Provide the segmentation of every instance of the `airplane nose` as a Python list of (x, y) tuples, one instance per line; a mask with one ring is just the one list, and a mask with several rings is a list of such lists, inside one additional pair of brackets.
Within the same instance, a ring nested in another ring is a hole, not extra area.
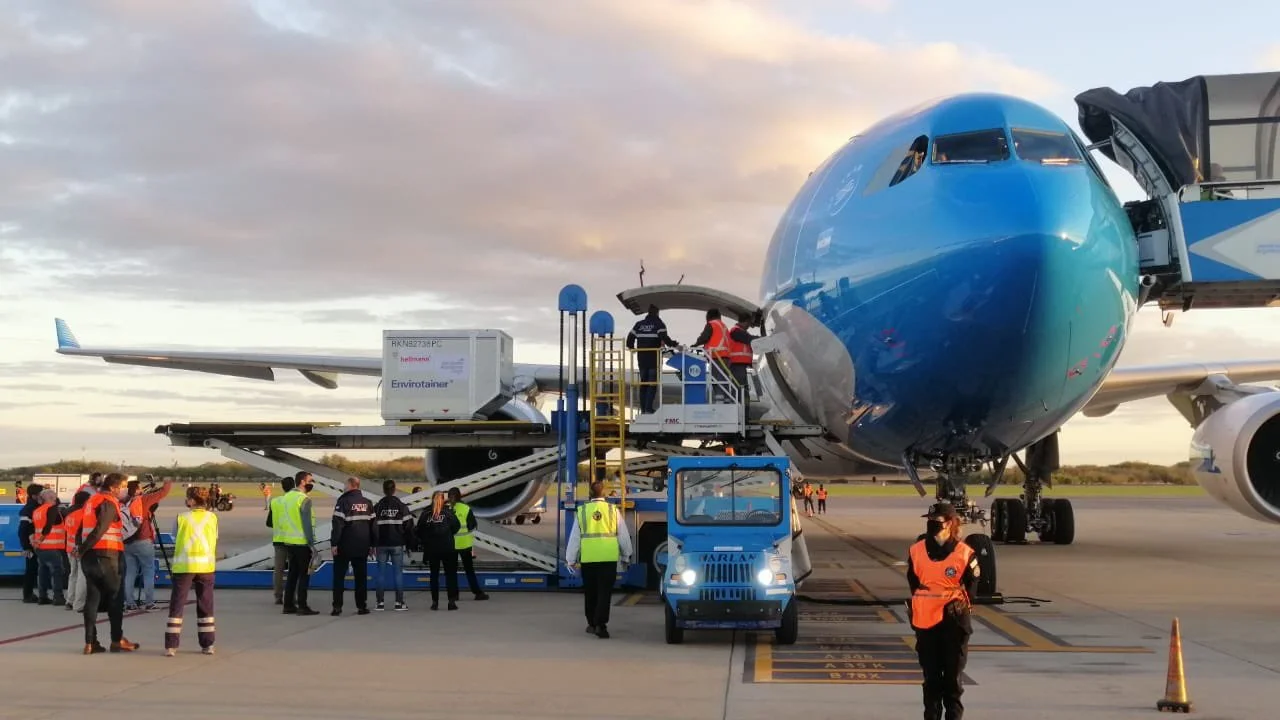
[[(950, 371), (956, 382), (948, 411), (976, 419), (987, 417), (1034, 435), (1047, 424), (1065, 422), (1102, 371), (1113, 363), (1122, 340), (1118, 335), (1126, 297), (1137, 290), (1136, 244), (1122, 209), (1094, 183), (1086, 167), (1043, 167), (1036, 165), (1018, 170), (992, 199), (955, 206), (969, 216), (955, 221), (978, 231), (936, 266), (941, 269), (942, 342), (953, 350)], [(1016, 446), (1022, 439), (1008, 436), (989, 440)], [(976, 206), (984, 209), (978, 218), (970, 214)]]

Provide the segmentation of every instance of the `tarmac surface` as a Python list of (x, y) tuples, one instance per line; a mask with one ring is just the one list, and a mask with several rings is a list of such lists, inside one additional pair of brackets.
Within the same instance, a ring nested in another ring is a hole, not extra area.
[[(83, 656), (80, 619), (64, 609), (21, 604), (16, 586), (0, 587), (0, 657), (10, 689), (0, 718), (76, 718), (105, 712), (135, 718), (275, 717), (352, 718), (847, 718), (886, 720), (921, 717), (919, 675), (900, 601), (908, 595), (901, 558), (922, 528), (925, 499), (832, 498), (830, 514), (803, 520), (816, 573), (803, 589), (800, 643), (774, 648), (769, 634), (687, 631), (683, 646), (665, 645), (661, 610), (652, 594), (618, 592), (607, 641), (583, 633), (581, 595), (569, 592), (492, 593), (488, 603), (462, 598), (459, 612), (429, 612), (426, 592), (409, 594), (410, 611), (355, 616), (349, 594), (344, 616), (328, 616), (328, 590), (312, 589), (316, 617), (283, 616), (267, 591), (222, 590), (217, 595), (217, 655), (201, 656), (190, 620), (177, 658), (161, 656), (165, 609), (126, 616), (125, 635), (143, 646), (137, 654)], [(1007, 603), (977, 608), (966, 676), (967, 717), (989, 720), (1150, 718), (1164, 693), (1171, 621), (1180, 619), (1188, 689), (1197, 718), (1263, 720), (1277, 717), (1269, 690), (1279, 677), (1280, 528), (1254, 522), (1203, 498), (1076, 498), (1077, 532), (1075, 545), (997, 545), (999, 587)], [(260, 503), (243, 503), (222, 518), (223, 550), (251, 548), (268, 540)], [(519, 528), (554, 537), (551, 517), (540, 526)]]

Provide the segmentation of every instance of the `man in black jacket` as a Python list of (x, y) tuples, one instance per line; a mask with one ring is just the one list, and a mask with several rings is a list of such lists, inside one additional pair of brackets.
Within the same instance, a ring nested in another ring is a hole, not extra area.
[(360, 479), (350, 476), (346, 483), (347, 490), (338, 498), (332, 516), (331, 552), (334, 559), (333, 576), (333, 607), (331, 615), (338, 616), (342, 610), (346, 574), (349, 567), (354, 577), (354, 592), (358, 615), (369, 614), (367, 606), (367, 560), (372, 553), (374, 537), (373, 512), (372, 504), (360, 489)]
[[(650, 305), (646, 316), (635, 324), (626, 339), (626, 348), (640, 351), (635, 354), (640, 383), (655, 383), (658, 379), (662, 347), (678, 347), (678, 343), (669, 337), (666, 325), (659, 315), (659, 309), (654, 305)], [(656, 412), (659, 385), (641, 385), (639, 399), (642, 414)]]
[[(395, 611), (403, 611), (408, 609), (404, 601), (403, 566), (407, 547), (413, 537), (413, 518), (407, 506), (397, 497), (395, 481), (387, 480), (383, 484), (384, 497), (374, 506), (373, 512), (375, 517), (374, 538), (377, 565), (376, 582), (376, 610), (384, 610), (384, 593), (389, 584), (394, 587), (396, 595)], [(393, 575), (388, 579), (388, 570)]]
[(31, 542), (31, 537), (35, 531), (32, 516), (36, 508), (40, 506), (40, 495), (45, 488), (39, 484), (32, 484), (27, 489), (27, 499), (19, 513), (19, 524), (18, 531), (19, 539), (25, 558), (25, 571), (23, 583), (23, 602), (33, 604), (38, 602), (36, 591), (38, 575), (38, 563), (34, 547)]

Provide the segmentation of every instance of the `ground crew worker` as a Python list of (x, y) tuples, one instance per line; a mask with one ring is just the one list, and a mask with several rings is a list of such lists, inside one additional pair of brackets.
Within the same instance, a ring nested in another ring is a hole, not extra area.
[(66, 541), (64, 523), (65, 509), (59, 505), (56, 490), (46, 489), (40, 493), (39, 500), (40, 504), (32, 514), (33, 533), (31, 540), (38, 562), (38, 579), (37, 583), (38, 605), (52, 604), (65, 605), (64, 568)]
[(68, 510), (63, 523), (66, 541), (65, 548), (69, 562), (69, 570), (66, 597), (66, 609), (79, 613), (83, 613), (87, 587), (81, 567), (81, 559), (74, 554), (74, 549), (81, 535), (83, 512), (84, 505), (92, 495), (89, 490), (80, 490), (74, 495), (72, 504)]
[(27, 490), (23, 485), (22, 481), (15, 481), (15, 504), (26, 505), (29, 496)]
[(18, 531), (20, 544), (24, 553), (25, 563), (23, 586), (23, 602), (33, 604), (38, 602), (36, 591), (38, 580), (38, 561), (36, 557), (35, 549), (31, 542), (31, 538), (35, 530), (32, 520), (32, 515), (40, 505), (39, 496), (45, 488), (39, 484), (32, 484), (28, 488), (22, 507), (19, 512), (19, 526)]
[(185, 606), (190, 592), (194, 588), (196, 595), (198, 641), (203, 654), (211, 655), (215, 653), (214, 576), (219, 528), (217, 515), (208, 510), (208, 492), (204, 488), (192, 487), (187, 489), (185, 503), (189, 510), (177, 516), (171, 572), (172, 586), (164, 641), (165, 655), (173, 658), (179, 646)]
[(811, 485), (808, 481), (805, 481), (802, 486), (803, 499), (805, 515), (811, 517), (814, 515), (814, 508), (813, 489)]
[(907, 576), (912, 595), (909, 607), (912, 626), (916, 634), (916, 649), (923, 677), (924, 720), (945, 720), (956, 720), (961, 720), (963, 715), (961, 676), (967, 660), (968, 639), (972, 634), (970, 615), (972, 598), (980, 572), (977, 558), (972, 548), (960, 539), (960, 517), (949, 503), (937, 503), (924, 515), (928, 520), (925, 537), (913, 544), (909, 551)]
[(827, 492), (824, 485), (820, 484), (817, 491), (818, 511), (819, 514), (826, 514), (826, 508)]
[(760, 337), (750, 334), (748, 328), (758, 319), (754, 317), (740, 317), (728, 334), (726, 344), (730, 374), (738, 387), (743, 389), (743, 398), (744, 402), (749, 398), (748, 381), (748, 369), (753, 366), (753, 359), (752, 342)]
[(288, 551), (288, 569), (283, 598), (283, 614), (312, 615), (319, 613), (308, 605), (308, 594), (310, 578), (310, 565), (314, 553), (315, 537), (314, 533), (315, 521), (314, 511), (311, 500), (305, 493), (313, 486), (310, 473), (299, 472), (295, 479), (295, 486), (282, 497), (282, 514), (277, 520), (281, 525), (277, 536)]
[(264, 509), (270, 510), (270, 506), (272, 491), (271, 484), (264, 482), (260, 484), (260, 490), (264, 498)]
[[(385, 480), (383, 484), (384, 497), (374, 505), (373, 512), (376, 519), (373, 530), (376, 566), (376, 610), (383, 611), (385, 592), (389, 586), (395, 589), (395, 611), (404, 611), (408, 609), (405, 603), (403, 569), (406, 551), (413, 535), (413, 517), (408, 507), (396, 494), (396, 483), (392, 480)], [(387, 576), (389, 569), (392, 576), (389, 581)]]
[[(125, 539), (125, 569), (124, 592), (125, 610), (130, 611), (142, 607), (148, 610), (156, 610), (155, 595), (155, 529), (152, 520), (156, 507), (170, 491), (174, 483), (173, 479), (166, 479), (159, 491), (137, 494), (140, 483), (136, 480), (127, 482), (131, 495), (125, 509), (137, 528), (135, 533)], [(140, 579), (143, 590), (140, 594), (135, 590)]]
[(457, 552), (453, 538), (461, 526), (456, 514), (446, 506), (445, 492), (437, 491), (432, 494), (432, 506), (421, 513), (416, 524), (416, 531), (424, 552), (424, 561), (428, 564), (430, 573), (430, 587), (432, 598), (431, 610), (438, 610), (439, 588), (439, 577), (442, 564), (444, 569), (449, 611), (457, 610), (458, 587), (457, 582)]
[(141, 646), (128, 640), (123, 635), (123, 608), (120, 599), (122, 576), (120, 565), (124, 550), (121, 500), (126, 496), (125, 475), (113, 472), (102, 479), (100, 491), (87, 500), (83, 511), (82, 536), (73, 553), (80, 558), (87, 586), (83, 615), (85, 630), (84, 655), (101, 653), (107, 651), (98, 641), (96, 625), (99, 606), (105, 599), (110, 625), (110, 652), (132, 652)]
[(472, 592), (476, 600), (482, 601), (490, 598), (482, 589), (477, 578), (474, 567), (474, 541), (473, 532), (477, 526), (477, 521), (469, 505), (461, 501), (461, 492), (456, 488), (451, 488), (448, 492), (448, 498), (459, 521), (460, 526), (454, 537), (454, 546), (461, 565), (465, 572), (469, 588)]
[(574, 525), (569, 536), (566, 551), (566, 563), (575, 574), (581, 569), (584, 594), (584, 610), (587, 621), (586, 631), (603, 639), (610, 637), (607, 627), (610, 617), (611, 598), (620, 560), (628, 560), (632, 555), (632, 548), (626, 524), (616, 504), (610, 503), (604, 498), (604, 483), (595, 480), (590, 486), (590, 500), (577, 507)]
[[(693, 345), (695, 347), (703, 347), (707, 355), (710, 375), (710, 365), (714, 364), (720, 367), (723, 372), (717, 375), (726, 378), (730, 378), (728, 362), (728, 330), (721, 318), (720, 309), (713, 308), (706, 312), (706, 325)], [(729, 397), (722, 381), (714, 384), (714, 399), (728, 401)], [(708, 378), (709, 384), (719, 379), (716, 375)]]
[[(266, 521), (266, 526), (273, 529), (272, 542), (274, 551), (273, 566), (273, 592), (276, 605), (283, 605), (285, 578), (285, 571), (288, 563), (289, 553), (288, 547), (282, 540), (285, 529), (286, 522), (283, 518), (285, 512), (284, 495), (268, 500), (268, 509)], [(295, 479), (287, 476), (280, 479), (280, 484), (286, 494), (295, 487)]]
[(639, 397), (641, 413), (654, 413), (657, 408), (659, 368), (661, 364), (661, 348), (666, 347), (678, 348), (678, 343), (670, 338), (664, 321), (659, 316), (659, 309), (654, 305), (650, 305), (646, 316), (636, 322), (626, 339), (626, 348), (636, 350), (636, 364), (641, 384)]
[(367, 561), (373, 554), (373, 505), (360, 489), (361, 480), (355, 477), (349, 477), (346, 482), (346, 491), (337, 499), (332, 516), (331, 551), (334, 560), (332, 588), (333, 597), (331, 616), (339, 616), (342, 610), (345, 590), (345, 578), (349, 566), (354, 580), (354, 596), (358, 615), (365, 615), (370, 612), (367, 606)]

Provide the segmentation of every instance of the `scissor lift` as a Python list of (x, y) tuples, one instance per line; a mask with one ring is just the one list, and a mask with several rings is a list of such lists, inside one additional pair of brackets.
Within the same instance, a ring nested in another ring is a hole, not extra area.
[(1280, 303), (1280, 119), (1280, 72), (1194, 77), (1183, 81), (1133, 89), (1123, 95), (1109, 88), (1095, 88), (1077, 95), (1081, 128), (1095, 148), (1128, 170), (1147, 194), (1149, 199), (1125, 204), (1138, 239), (1142, 275), (1140, 303), (1155, 302), (1164, 313), (1165, 325), (1172, 324), (1175, 309), (1272, 307)]

